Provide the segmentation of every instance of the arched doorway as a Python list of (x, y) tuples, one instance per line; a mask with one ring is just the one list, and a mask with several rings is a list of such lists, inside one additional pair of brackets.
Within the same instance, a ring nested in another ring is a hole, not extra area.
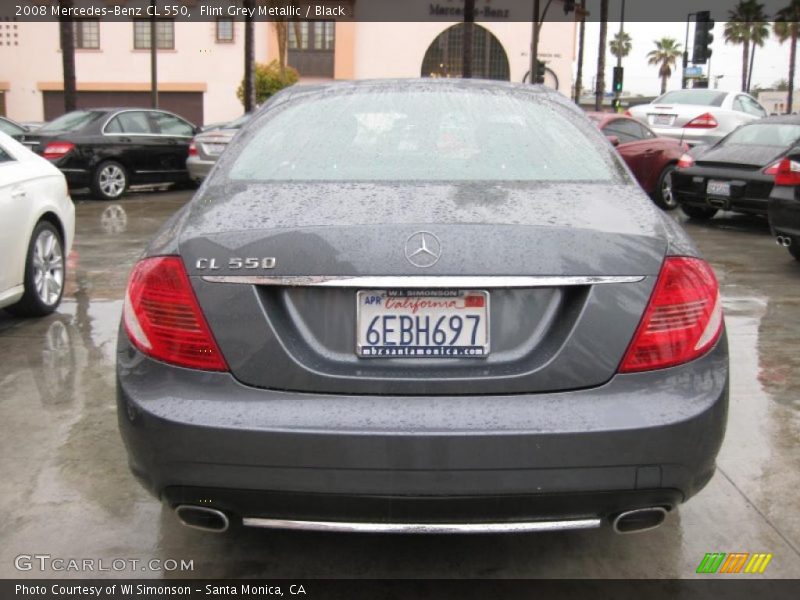
[[(462, 77), (462, 53), (465, 24), (461, 23), (450, 27), (438, 35), (430, 45), (422, 62), (421, 77)], [(473, 68), (472, 77), (478, 78), (510, 81), (510, 74), (508, 58), (506, 52), (497, 38), (485, 28), (477, 24), (473, 24)]]

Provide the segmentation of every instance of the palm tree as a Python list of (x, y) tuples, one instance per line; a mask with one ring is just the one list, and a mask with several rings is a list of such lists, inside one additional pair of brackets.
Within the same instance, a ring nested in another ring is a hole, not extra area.
[(595, 95), (595, 112), (601, 109), (605, 88), (605, 68), (606, 48), (608, 15), (608, 0), (601, 0), (600, 9), (600, 29), (598, 55)]
[(673, 38), (662, 38), (659, 40), (654, 40), (657, 49), (652, 50), (647, 54), (648, 60), (648, 64), (659, 66), (659, 76), (661, 79), (661, 94), (666, 93), (667, 82), (672, 74), (672, 70), (676, 65), (677, 59), (682, 56), (682, 52), (681, 45)]
[(742, 44), (742, 74), (741, 87), (742, 91), (749, 91), (749, 74), (750, 48), (751, 44), (762, 46), (769, 34), (769, 30), (766, 23), (767, 18), (763, 10), (763, 5), (754, 0), (741, 0), (734, 9), (729, 10), (729, 20), (726, 24), (724, 30), (725, 42), (735, 45)]
[(255, 109), (255, 96), (254, 65), (255, 59), (254, 54), (254, 24), (251, 12), (255, 5), (255, 0), (243, 0), (243, 5), (247, 10), (245, 18), (244, 47), (244, 110), (247, 114)]
[(791, 0), (790, 4), (777, 12), (773, 28), (774, 32), (780, 43), (790, 39), (790, 48), (788, 82), (787, 84), (788, 94), (786, 106), (786, 113), (790, 114), (792, 110), (797, 41), (800, 28), (800, 0)]
[(617, 33), (609, 44), (609, 49), (611, 54), (619, 59), (621, 59), (629, 55), (632, 48), (631, 36), (627, 33), (623, 31)]
[(583, 69), (584, 47), (585, 26), (587, 13), (585, 6), (586, 4), (586, 0), (580, 0), (580, 8), (576, 10), (579, 17), (579, 39), (578, 48), (577, 67), (575, 87), (575, 100), (576, 104), (580, 102), (580, 98), (582, 90), (582, 77)]
[[(63, 89), (64, 108), (65, 112), (70, 112), (76, 109), (76, 72), (75, 63), (74, 24), (72, 17), (59, 16), (59, 30), (62, 55), (63, 83), (64, 91)], [(59, 0), (59, 4), (63, 14), (70, 11), (73, 5), (72, 0)]]

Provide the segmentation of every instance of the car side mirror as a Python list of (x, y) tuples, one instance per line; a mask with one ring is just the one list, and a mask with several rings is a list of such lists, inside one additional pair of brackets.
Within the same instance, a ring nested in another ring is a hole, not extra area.
[(619, 145), (620, 141), (618, 137), (614, 135), (608, 135), (606, 137), (611, 144), (615, 147)]

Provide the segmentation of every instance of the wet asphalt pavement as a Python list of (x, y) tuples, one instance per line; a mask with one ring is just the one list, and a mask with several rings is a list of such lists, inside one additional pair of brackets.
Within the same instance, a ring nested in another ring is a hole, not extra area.
[(192, 192), (135, 193), (112, 205), (76, 197), (77, 227), (64, 300), (57, 314), (38, 320), (17, 320), (0, 309), (0, 511), (0, 577), (86, 577), (93, 573), (18, 571), (13, 564), (19, 554), (48, 554), (56, 558), (193, 560), (193, 572), (125, 570), (103, 576), (280, 577), (608, 577), (613, 578), (692, 577), (705, 552), (768, 552), (774, 555), (764, 577), (800, 577), (800, 265), (772, 241), (765, 219), (724, 214), (707, 223), (683, 223), (718, 273), (724, 298), (732, 364), (731, 401), (727, 436), (718, 460), (718, 471), (707, 487), (654, 531), (621, 537), (609, 529), (526, 535), (437, 536), (348, 535), (247, 530), (218, 536), (185, 528), (131, 477), (117, 429), (114, 399), (114, 353), (125, 282), (130, 267), (162, 222), (186, 201)]

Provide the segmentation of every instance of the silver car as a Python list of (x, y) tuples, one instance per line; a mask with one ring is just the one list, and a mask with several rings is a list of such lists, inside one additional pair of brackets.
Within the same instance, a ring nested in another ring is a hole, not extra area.
[(273, 97), (238, 134), (196, 196), (166, 224), (131, 271), (117, 353), (118, 418), (133, 472), (189, 526), (220, 532), (232, 526), (350, 531), (451, 533), (540, 531), (611, 526), (620, 533), (651, 528), (710, 481), (724, 432), (728, 397), (728, 354), (717, 280), (680, 226), (655, 207), (598, 129), (566, 98), (541, 86), (445, 79), (349, 82), (289, 88)]
[(250, 118), (251, 114), (246, 114), (233, 121), (225, 124), (217, 128), (207, 129), (195, 136), (190, 145), (186, 165), (191, 179), (199, 183), (206, 177), (224, 150), (239, 130)]
[(713, 89), (686, 89), (667, 92), (650, 103), (631, 107), (628, 111), (630, 115), (648, 126), (659, 136), (671, 137), (692, 146), (699, 144), (713, 144), (720, 140), (739, 126), (767, 116), (767, 111), (750, 95), (739, 92), (726, 92)]

